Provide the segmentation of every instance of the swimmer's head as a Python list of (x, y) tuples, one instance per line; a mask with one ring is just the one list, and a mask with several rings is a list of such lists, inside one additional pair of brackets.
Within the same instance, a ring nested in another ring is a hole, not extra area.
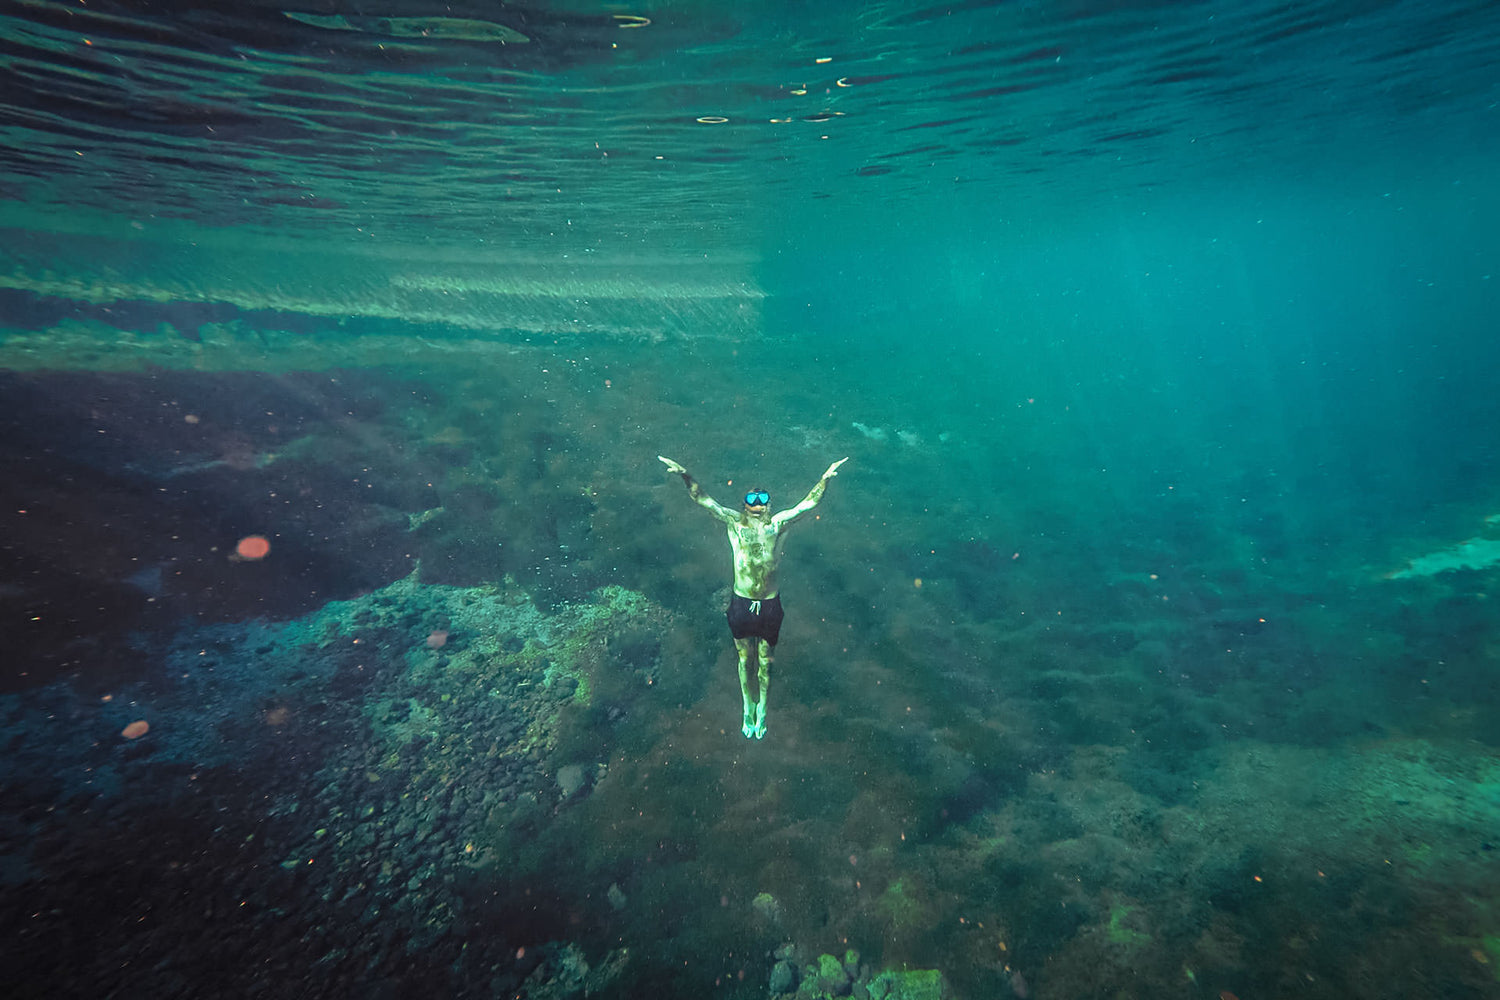
[(744, 498), (744, 505), (747, 510), (753, 512), (763, 511), (769, 504), (769, 493), (765, 490), (758, 487), (747, 492)]

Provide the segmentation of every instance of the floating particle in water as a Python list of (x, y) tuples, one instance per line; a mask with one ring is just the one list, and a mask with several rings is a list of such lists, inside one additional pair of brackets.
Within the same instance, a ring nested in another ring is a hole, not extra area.
[(269, 542), (264, 536), (256, 535), (249, 535), (239, 540), (236, 547), (236, 553), (241, 559), (254, 561), (264, 558), (269, 552), (271, 547)]
[(447, 642), (449, 635), (448, 630), (434, 630), (425, 638), (426, 646), (430, 649), (438, 649), (443, 647)]
[(134, 740), (146, 735), (149, 731), (150, 727), (148, 722), (144, 720), (137, 720), (127, 725), (121, 732), (121, 736), (127, 739)]

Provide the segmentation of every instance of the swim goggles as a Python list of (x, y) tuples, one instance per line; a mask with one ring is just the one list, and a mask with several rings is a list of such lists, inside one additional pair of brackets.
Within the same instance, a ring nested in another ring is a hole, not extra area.
[(744, 498), (744, 502), (746, 506), (764, 506), (768, 504), (770, 497), (768, 492), (764, 490), (753, 491), (747, 492)]

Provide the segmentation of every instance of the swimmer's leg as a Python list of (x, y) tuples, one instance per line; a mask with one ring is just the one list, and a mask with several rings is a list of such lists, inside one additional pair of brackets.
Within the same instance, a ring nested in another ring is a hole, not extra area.
[(738, 674), (742, 697), (743, 718), (742, 723), (742, 733), (747, 739), (753, 735), (756, 723), (755, 707), (750, 694), (747, 660), (750, 652), (752, 639), (734, 639), (738, 662)]
[(758, 703), (756, 707), (753, 735), (757, 739), (763, 739), (766, 733), (766, 715), (768, 694), (770, 682), (770, 672), (773, 656), (773, 648), (769, 642), (764, 639), (758, 639)]

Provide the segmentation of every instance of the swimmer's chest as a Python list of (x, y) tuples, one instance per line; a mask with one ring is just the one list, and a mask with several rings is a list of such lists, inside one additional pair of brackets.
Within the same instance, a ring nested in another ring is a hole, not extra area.
[(728, 534), (735, 552), (745, 558), (754, 560), (773, 557), (781, 532), (772, 524), (744, 524), (736, 522), (728, 525)]

